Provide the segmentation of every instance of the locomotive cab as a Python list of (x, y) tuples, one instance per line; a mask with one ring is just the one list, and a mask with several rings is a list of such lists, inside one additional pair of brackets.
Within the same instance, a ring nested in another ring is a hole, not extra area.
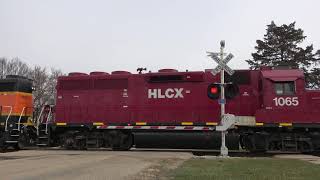
[(319, 108), (315, 107), (320, 104), (318, 100), (320, 94), (320, 90), (306, 90), (303, 71), (296, 69), (279, 70), (275, 69), (264, 69), (260, 71), (259, 85), (258, 87), (260, 106), (255, 112), (256, 126), (249, 131), (251, 132), (242, 133), (242, 143), (249, 151), (264, 151), (268, 150), (273, 151), (310, 152), (320, 149), (320, 139), (318, 126)]
[(9, 75), (4, 79), (0, 79), (0, 147), (5, 148), (8, 146), (18, 147), (17, 146), (21, 139), (21, 133), (23, 130), (24, 126), (27, 126), (29, 120), (31, 119), (33, 110), (32, 105), (32, 80), (22, 76), (13, 75)]
[(261, 83), (259, 92), (260, 92), (261, 107), (258, 111), (256, 117), (257, 121), (262, 121), (268, 119), (268, 123), (284, 123), (300, 122), (304, 118), (300, 118), (303, 113), (304, 109), (303, 109), (305, 102), (304, 103), (305, 98), (304, 97), (305, 91), (304, 84), (305, 84), (303, 72), (294, 68), (289, 70), (261, 70)]

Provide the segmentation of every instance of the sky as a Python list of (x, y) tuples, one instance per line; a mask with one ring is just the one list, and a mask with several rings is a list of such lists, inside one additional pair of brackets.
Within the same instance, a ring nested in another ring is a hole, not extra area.
[(179, 0), (49, 0), (0, 0), (0, 56), (9, 58), (18, 57), (31, 66), (40, 65), (49, 68), (53, 67), (66, 73), (71, 72), (81, 72), (102, 71), (109, 72), (119, 70), (135, 72), (138, 67), (145, 67), (153, 72), (164, 68), (171, 68), (183, 71), (211, 69), (217, 65), (207, 57), (206, 51), (219, 52), (220, 40), (226, 40), (226, 52), (231, 53), (235, 56), (229, 63), (230, 67), (236, 69), (244, 69), (249, 68), (245, 60), (251, 58), (257, 39), (262, 39), (266, 31), (266, 26), (273, 20), (277, 25), (286, 24), (296, 21), (296, 26), (303, 29), (307, 38), (303, 45), (313, 44), (316, 49), (320, 49), (320, 24), (318, 20), (320, 16), (320, 0), (314, 0)]

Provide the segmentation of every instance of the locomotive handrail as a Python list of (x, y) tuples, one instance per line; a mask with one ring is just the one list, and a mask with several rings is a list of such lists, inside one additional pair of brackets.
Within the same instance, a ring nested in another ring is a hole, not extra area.
[(36, 123), (37, 135), (39, 135), (39, 132), (40, 120), (45, 107), (45, 105), (41, 110)]
[[(45, 132), (47, 135), (48, 131), (48, 125), (51, 120), (52, 111), (52, 107), (50, 107), (49, 112), (47, 115), (45, 123)], [(39, 127), (42, 122), (43, 124), (43, 119), (41, 120), (43, 113), (43, 112), (46, 107), (45, 105), (41, 110), (40, 114), (37, 120), (37, 132), (39, 136)]]
[[(52, 108), (50, 106), (50, 109), (46, 120), (46, 124), (45, 133), (48, 134), (48, 123), (51, 121)], [(50, 121), (49, 120), (50, 118)]]
[(13, 108), (12, 106), (1, 106), (3, 107), (10, 108), (10, 111), (6, 119), (5, 124), (5, 131), (8, 131), (8, 121), (11, 115)]
[(20, 125), (22, 116), (26, 108), (27, 107), (23, 107), (22, 112), (21, 110), (20, 116), (18, 120), (18, 131), (20, 131)]

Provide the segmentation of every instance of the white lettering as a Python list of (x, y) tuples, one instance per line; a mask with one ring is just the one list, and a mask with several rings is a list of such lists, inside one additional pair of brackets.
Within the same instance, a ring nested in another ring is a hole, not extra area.
[(158, 89), (158, 98), (165, 98), (165, 95), (161, 94), (161, 89)]
[(148, 98), (157, 98), (157, 89), (148, 89)]
[(168, 98), (173, 98), (174, 96), (174, 90), (170, 88), (165, 91), (165, 96)]
[(176, 96), (175, 94), (174, 98), (183, 98), (183, 95), (182, 94), (183, 88), (177, 89), (179, 88), (174, 88), (175, 92), (176, 90)]
[[(152, 98), (157, 99), (157, 98), (161, 99), (166, 98), (184, 98), (183, 94), (183, 90), (185, 90), (182, 88), (169, 88), (165, 90), (159, 89), (148, 89), (148, 98)], [(163, 92), (164, 91), (164, 95), (163, 93), (162, 95)]]
[(293, 97), (292, 100), (292, 105), (294, 106), (298, 106), (299, 104), (298, 97)]
[(289, 97), (285, 98), (281, 97), (277, 97), (272, 100), (275, 102), (275, 106), (298, 106), (299, 104), (298, 97)]

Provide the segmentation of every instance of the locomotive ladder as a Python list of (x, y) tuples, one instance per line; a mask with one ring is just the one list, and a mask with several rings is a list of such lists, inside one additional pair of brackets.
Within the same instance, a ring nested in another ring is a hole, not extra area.
[(45, 105), (41, 110), (40, 114), (37, 120), (37, 127), (36, 125), (38, 139), (37, 140), (37, 146), (47, 146), (49, 142), (48, 127), (49, 122), (51, 122), (52, 118), (52, 107), (50, 107), (49, 111), (46, 118), (45, 123), (42, 121), (44, 121), (43, 114), (44, 116), (44, 111), (46, 107)]

